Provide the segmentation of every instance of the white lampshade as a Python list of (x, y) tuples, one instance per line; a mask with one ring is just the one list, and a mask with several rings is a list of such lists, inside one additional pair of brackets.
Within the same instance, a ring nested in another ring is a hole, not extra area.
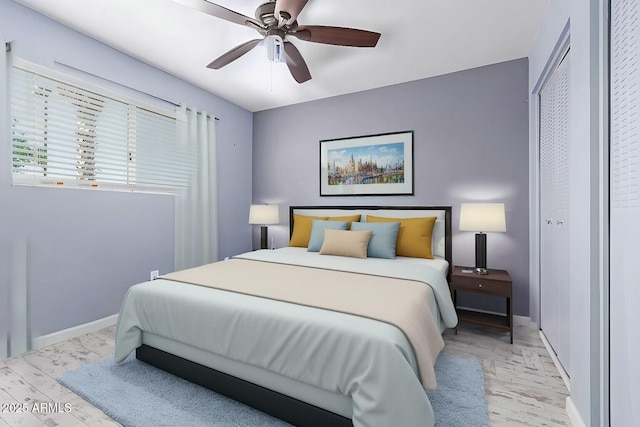
[(250, 205), (249, 224), (258, 224), (262, 225), (279, 224), (279, 209), (278, 205)]
[(488, 232), (506, 232), (505, 208), (503, 203), (462, 203), (461, 208), (459, 229), (463, 231)]

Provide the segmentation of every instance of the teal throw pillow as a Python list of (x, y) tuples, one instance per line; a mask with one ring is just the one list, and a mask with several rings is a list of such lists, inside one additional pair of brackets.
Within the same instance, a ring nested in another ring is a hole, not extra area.
[(353, 222), (350, 230), (368, 231), (372, 231), (372, 235), (368, 245), (367, 253), (368, 257), (392, 259), (396, 259), (396, 244), (401, 222)]
[(322, 246), (324, 239), (324, 230), (327, 228), (337, 230), (347, 230), (349, 225), (349, 221), (334, 221), (316, 220), (312, 220), (312, 227), (309, 241), (307, 251), (314, 252), (319, 252)]

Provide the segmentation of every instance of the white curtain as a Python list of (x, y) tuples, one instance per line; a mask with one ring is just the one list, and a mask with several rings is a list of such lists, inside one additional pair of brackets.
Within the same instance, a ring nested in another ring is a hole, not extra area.
[(184, 148), (194, 154), (193, 171), (188, 188), (176, 195), (175, 224), (175, 254), (174, 267), (176, 271), (217, 261), (218, 253), (216, 151), (215, 118), (208, 115), (203, 111), (197, 111), (182, 105), (178, 111), (179, 135)]

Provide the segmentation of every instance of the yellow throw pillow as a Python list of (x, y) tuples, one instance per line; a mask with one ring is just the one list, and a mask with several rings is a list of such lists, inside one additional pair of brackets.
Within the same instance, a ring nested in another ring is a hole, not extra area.
[(368, 244), (372, 234), (372, 231), (353, 231), (329, 229), (325, 229), (323, 244), (319, 252), (320, 255), (331, 255), (361, 258), (367, 258), (367, 252)]
[(351, 228), (351, 222), (358, 222), (362, 219), (360, 214), (355, 214), (357, 215), (340, 216), (336, 217), (328, 217), (327, 220), (332, 221), (347, 221), (349, 222), (347, 230)]
[(289, 244), (290, 247), (307, 247), (309, 242), (312, 226), (312, 222), (314, 219), (319, 220), (327, 220), (327, 217), (315, 216), (309, 216), (294, 214), (293, 217), (294, 217), (293, 232)]
[(396, 255), (409, 257), (433, 259), (432, 250), (432, 235), (436, 217), (410, 218), (395, 218), (379, 217), (368, 215), (366, 219), (369, 222), (401, 222), (398, 234), (396, 246)]

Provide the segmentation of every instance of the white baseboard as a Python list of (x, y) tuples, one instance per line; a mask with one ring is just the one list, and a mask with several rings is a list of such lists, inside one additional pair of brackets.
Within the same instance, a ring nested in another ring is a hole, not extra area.
[(89, 333), (96, 332), (104, 328), (117, 324), (118, 314), (113, 315), (84, 324), (38, 337), (33, 338), (32, 343), (32, 349), (36, 350)]
[[(514, 326), (524, 326), (529, 327), (534, 330), (538, 329), (536, 323), (531, 321), (530, 317), (526, 316), (522, 316), (514, 315), (513, 318)], [(476, 312), (501, 316), (505, 316), (505, 314), (503, 313), (496, 312), (478, 309), (460, 306), (458, 306), (457, 309), (463, 309), (467, 311), (472, 311)]]
[(537, 328), (537, 324), (536, 323), (531, 321), (530, 317), (526, 316), (522, 316), (514, 315), (513, 318), (514, 326), (523, 326), (528, 327), (534, 330), (538, 329)]
[[(529, 328), (535, 331), (537, 331), (540, 329), (538, 323), (533, 321), (532, 321), (530, 317), (528, 317), (524, 318), (528, 321), (527, 326), (528, 324)], [(514, 316), (514, 320), (517, 317), (519, 316)]]
[(8, 338), (0, 337), (0, 361), (6, 359), (8, 356)]
[(570, 396), (567, 396), (566, 401), (566, 410), (569, 418), (573, 426), (574, 427), (586, 427), (585, 423), (582, 419)]
[[(560, 374), (569, 392), (571, 392), (570, 381), (569, 376), (560, 362), (547, 339), (542, 331), (538, 331), (542, 341)], [(565, 409), (573, 427), (587, 427), (573, 403), (570, 395), (566, 397)]]
[(566, 371), (557, 357), (555, 352), (546, 338), (546, 337), (542, 331), (539, 331), (539, 334), (543, 343), (547, 350), (554, 363), (560, 374), (569, 392), (571, 392), (570, 382), (569, 377)]

